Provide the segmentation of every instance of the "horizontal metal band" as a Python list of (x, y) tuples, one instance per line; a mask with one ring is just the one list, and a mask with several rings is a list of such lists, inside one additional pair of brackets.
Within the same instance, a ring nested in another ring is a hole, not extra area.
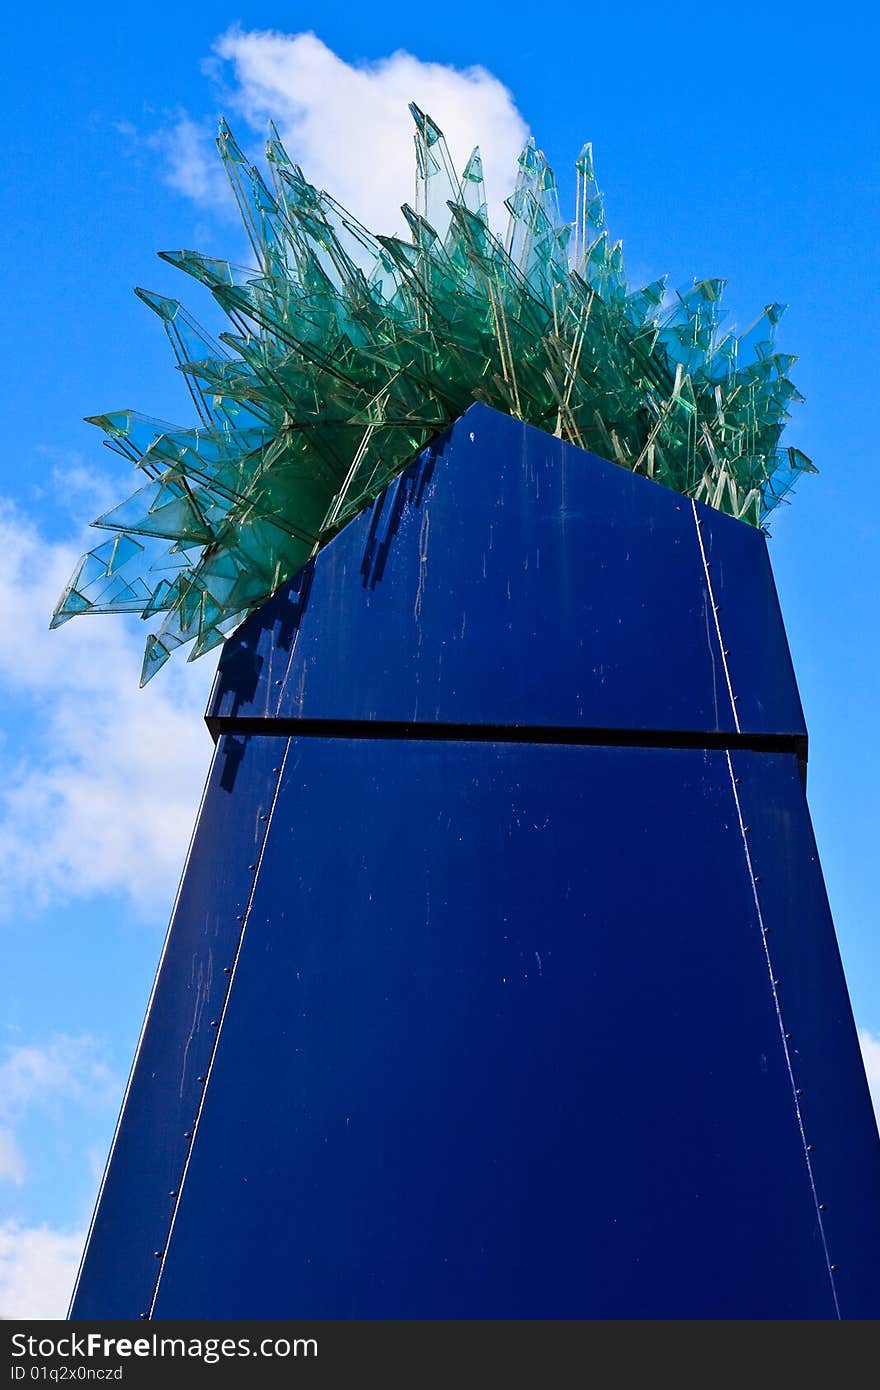
[(208, 716), (205, 721), (215, 742), (222, 734), (240, 734), (285, 737), (542, 744), (721, 750), (742, 750), (794, 754), (805, 768), (808, 752), (808, 740), (805, 734), (716, 731), (658, 730), (521, 725), (468, 724), (433, 721), (399, 721), (322, 719), (302, 717)]

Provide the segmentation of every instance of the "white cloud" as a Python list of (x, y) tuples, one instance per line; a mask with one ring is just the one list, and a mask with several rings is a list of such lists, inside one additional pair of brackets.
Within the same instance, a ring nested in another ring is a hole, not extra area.
[(46, 482), (32, 484), (31, 495), (35, 503), (41, 503), (49, 497), (55, 505), (65, 508), (74, 524), (79, 525), (85, 512), (93, 516), (107, 510), (118, 498), (113, 482), (112, 470), (102, 470), (91, 467), (82, 455), (48, 445), (39, 444), (34, 447), (34, 452), (40, 459)]
[[(57, 1120), (47, 1135), (50, 1147), (55, 1133), (64, 1134), (66, 1125), (57, 1121), (61, 1109), (70, 1114), (70, 1105), (95, 1111), (117, 1103), (121, 1083), (104, 1059), (100, 1046), (91, 1037), (57, 1034), (42, 1045), (28, 1044), (9, 1047), (0, 1065), (0, 1179), (21, 1187), (28, 1176), (26, 1162), (13, 1128), (34, 1111), (47, 1110)], [(58, 1231), (45, 1225), (34, 1227), (9, 1218), (0, 1227), (0, 1318), (64, 1318), (85, 1239), (84, 1231)], [(46, 1137), (40, 1143), (45, 1151)]]
[(234, 211), (234, 203), (229, 185), (219, 160), (214, 143), (215, 132), (183, 112), (169, 128), (159, 130), (144, 142), (160, 152), (166, 160), (164, 179), (169, 186), (215, 211)]
[(880, 1037), (865, 1028), (859, 1028), (859, 1037), (865, 1069), (877, 1119), (880, 1126)]
[(71, 1104), (94, 1111), (117, 1104), (121, 1087), (119, 1079), (104, 1059), (101, 1047), (88, 1034), (74, 1037), (58, 1033), (43, 1045), (29, 1044), (10, 1047), (0, 1065), (0, 1181), (22, 1187), (28, 1176), (28, 1166), (15, 1130), (25, 1116), (39, 1110), (49, 1110), (56, 1118), (60, 1108), (69, 1108)]
[(7, 715), (7, 767), (0, 795), (0, 912), (104, 892), (123, 893), (138, 911), (168, 910), (182, 866), (210, 756), (210, 742), (201, 720), (215, 662), (209, 657), (200, 663), (173, 662), (143, 692), (137, 687), (144, 628), (136, 633), (119, 617), (80, 617), (53, 633), (48, 630), (49, 614), (71, 572), (80, 547), (46, 541), (26, 515), (7, 504), (0, 506), (0, 609), (7, 618), (0, 654), (0, 687), (5, 699), (25, 701), (33, 728), (12, 727)]
[[(288, 34), (275, 31), (246, 31), (234, 26), (217, 41), (214, 52), (232, 69), (233, 80), (224, 93), (226, 115), (234, 126), (236, 114), (262, 136), (269, 118), (274, 120), (293, 159), (301, 164), (308, 180), (330, 192), (374, 231), (392, 231), (401, 225), (399, 206), (414, 201), (413, 125), (406, 106), (413, 100), (443, 128), (456, 168), (460, 173), (474, 145), (480, 144), (493, 224), (504, 226), (503, 199), (513, 190), (517, 158), (529, 131), (507, 88), (483, 66), (460, 68), (421, 60), (402, 50), (374, 62), (346, 63), (313, 33)], [(168, 160), (167, 181), (197, 200), (216, 205), (218, 198), (213, 152), (199, 126), (186, 115), (162, 139)]]
[(25, 1044), (10, 1048), (0, 1065), (0, 1116), (5, 1118), (59, 1097), (67, 1101), (85, 1101), (99, 1103), (110, 1095), (115, 1096), (118, 1088), (117, 1079), (102, 1055), (101, 1048), (88, 1034), (74, 1037), (64, 1034), (55, 1034), (45, 1045)]
[(61, 1319), (65, 1317), (85, 1239), (85, 1233), (78, 1231), (66, 1233), (45, 1226), (27, 1227), (13, 1221), (0, 1224), (0, 1319)]

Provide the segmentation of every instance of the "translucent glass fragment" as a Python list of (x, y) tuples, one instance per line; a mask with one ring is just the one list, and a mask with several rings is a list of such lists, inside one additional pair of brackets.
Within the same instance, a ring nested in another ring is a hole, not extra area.
[(182, 428), (125, 410), (92, 417), (111, 447), (139, 469), (136, 490), (93, 523), (113, 536), (82, 558), (54, 613), (53, 627), (83, 613), (136, 612), (157, 625), (148, 638), (141, 680), (147, 681), (179, 645), (191, 644), (190, 660), (214, 648), (475, 400), (480, 400), (758, 527), (812, 464), (799, 450), (780, 444), (789, 405), (801, 399), (788, 375), (795, 358), (774, 347), (783, 306), (771, 303), (740, 338), (723, 329), (723, 280), (701, 279), (670, 297), (663, 279), (635, 289), (627, 283), (622, 247), (610, 237), (589, 144), (577, 160), (574, 222), (562, 220), (554, 175), (532, 140), (520, 155), (505, 229), (490, 228), (480, 151), (474, 149), (459, 179), (437, 123), (415, 105), (415, 205), (402, 208), (410, 237), (373, 235), (327, 193), (309, 185), (272, 128), (266, 150), (269, 182), (250, 164), (223, 121), (217, 142), (255, 257), (251, 268), (185, 250), (160, 254), (209, 289), (231, 323), (218, 344), (175, 301), (142, 289), (136, 292), (161, 321), (192, 396), (198, 424)]

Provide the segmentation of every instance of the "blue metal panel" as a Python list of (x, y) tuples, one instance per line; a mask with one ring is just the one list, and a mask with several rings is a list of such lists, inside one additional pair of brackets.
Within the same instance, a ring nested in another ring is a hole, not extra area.
[(695, 506), (699, 537), (705, 556), (714, 611), (723, 646), (725, 667), (735, 699), (738, 725), (743, 730), (762, 734), (789, 733), (806, 736), (806, 729), (765, 539), (751, 527), (708, 507)]
[[(483, 405), (475, 405), (370, 508), (324, 549), (308, 573), (285, 587), (240, 629), (225, 651), (209, 714), (212, 719), (273, 716), (660, 730), (732, 731), (736, 726), (702, 550), (710, 547), (720, 590), (729, 571), (743, 585), (742, 614), (724, 629), (742, 698), (741, 727), (755, 733), (805, 734), (762, 534)], [(702, 549), (696, 515), (707, 529)]]
[(155, 1252), (163, 1249), (190, 1145), (190, 1139), (217, 1033), (211, 1022), (219, 1019), (231, 976), (226, 971), (235, 957), (265, 826), (286, 740), (225, 737), (218, 742), (199, 818), (91, 1230), (71, 1310), (74, 1319), (137, 1317), (149, 1309), (159, 1268)]
[[(835, 1317), (834, 1295), (725, 752), (368, 740), (292, 739), (189, 1169), (159, 1286), (156, 1317)], [(827, 939), (832, 930), (799, 814), (782, 843), (754, 827), (755, 854), (771, 854), (782, 877), (805, 877), (799, 933)], [(804, 1080), (846, 1152), (859, 1148), (866, 1181), (878, 1149), (867, 1133), (864, 1095), (839, 1111), (826, 1067)], [(751, 755), (750, 794), (804, 804), (792, 757)], [(847, 1006), (838, 972), (799, 1003), (817, 1037)], [(863, 1230), (848, 1232), (863, 1257), (880, 1241), (880, 1223), (866, 1210)], [(862, 1264), (860, 1312), (880, 1312), (876, 1274)], [(829, 1207), (847, 1201), (845, 1173), (827, 1179)]]
[(823, 1221), (843, 1315), (849, 1318), (876, 1318), (880, 1312), (880, 1151), (876, 1125), (808, 811), (791, 759), (736, 752), (731, 755), (743, 825), (748, 827), (749, 860), (766, 933), (767, 959), (789, 1058), (818, 1200), (824, 1208)]
[(74, 1302), (75, 1317), (467, 1316), (877, 1316), (880, 1303), (873, 1253), (880, 1242), (879, 1151), (794, 753), (743, 750), (802, 748), (803, 721), (762, 535), (483, 407), (476, 407), (243, 628), (224, 655), (209, 715), (222, 736)]

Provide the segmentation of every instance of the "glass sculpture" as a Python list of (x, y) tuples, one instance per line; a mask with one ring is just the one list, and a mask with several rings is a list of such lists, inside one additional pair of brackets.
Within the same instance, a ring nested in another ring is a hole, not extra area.
[(773, 346), (782, 306), (771, 303), (750, 330), (739, 337), (721, 330), (723, 280), (704, 279), (669, 297), (663, 279), (633, 292), (627, 284), (620, 242), (610, 241), (589, 145), (578, 158), (575, 222), (562, 222), (553, 173), (531, 140), (520, 157), (503, 238), (489, 224), (479, 150), (474, 151), (459, 179), (438, 126), (415, 105), (416, 205), (402, 208), (411, 239), (372, 234), (331, 197), (308, 183), (272, 129), (266, 152), (272, 187), (247, 160), (223, 122), (217, 141), (257, 262), (254, 270), (185, 250), (161, 256), (207, 286), (232, 326), (214, 342), (175, 300), (136, 290), (162, 321), (196, 406), (198, 425), (183, 429), (127, 410), (94, 417), (109, 445), (139, 469), (140, 487), (93, 523), (111, 537), (82, 558), (53, 615), (52, 627), (82, 613), (135, 612), (157, 623), (146, 644), (142, 684), (183, 644), (192, 643), (190, 660), (214, 647), (391, 481), (419, 451), (477, 399), (758, 527), (810, 463), (800, 451), (779, 445), (790, 402), (801, 399), (788, 376), (793, 359)]

